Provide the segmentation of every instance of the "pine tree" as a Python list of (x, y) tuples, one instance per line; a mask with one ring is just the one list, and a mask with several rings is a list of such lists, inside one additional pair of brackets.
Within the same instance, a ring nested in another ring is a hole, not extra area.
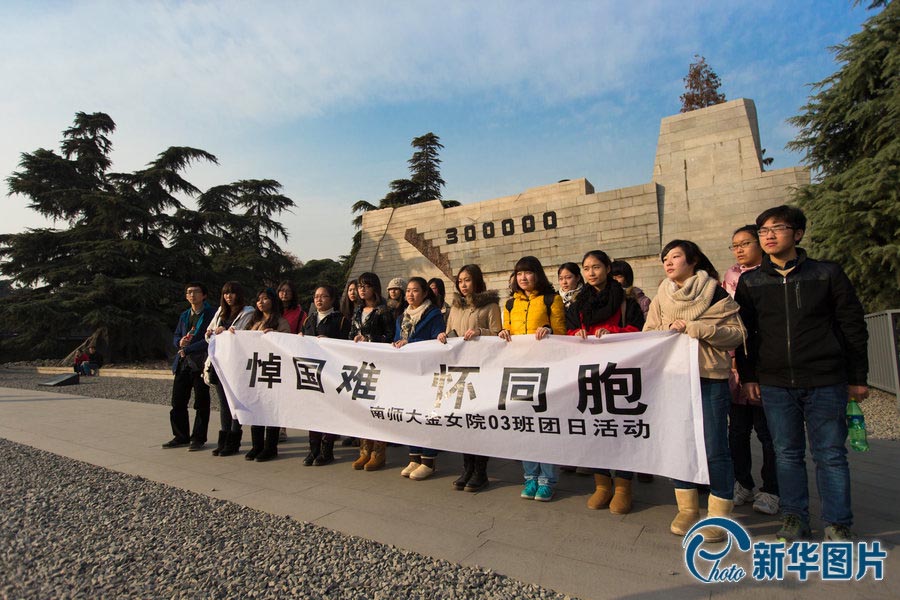
[(725, 95), (719, 92), (721, 81), (719, 77), (706, 62), (705, 57), (694, 55), (695, 61), (689, 65), (688, 74), (684, 77), (685, 93), (680, 96), (682, 107), (679, 111), (683, 113), (725, 102)]
[(841, 66), (838, 71), (814, 86), (815, 93), (797, 116), (789, 119), (800, 131), (787, 148), (804, 152), (805, 161), (814, 171), (815, 181), (798, 191), (796, 200), (808, 215), (809, 229), (804, 240), (815, 256), (837, 261), (843, 266), (867, 309), (871, 311), (900, 307), (900, 135), (900, 7), (894, 2), (873, 2), (870, 7), (885, 7), (864, 23), (861, 30), (833, 49)]
[(440, 165), (439, 150), (444, 147), (440, 142), (440, 137), (430, 132), (412, 140), (411, 145), (417, 150), (408, 162), (411, 174), (410, 180), (415, 190), (414, 199), (416, 203), (442, 199), (441, 188), (446, 185), (440, 174)]

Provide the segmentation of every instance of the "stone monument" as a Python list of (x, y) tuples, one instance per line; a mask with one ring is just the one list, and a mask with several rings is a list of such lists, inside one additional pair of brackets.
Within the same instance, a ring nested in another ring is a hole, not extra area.
[(489, 287), (507, 295), (509, 275), (516, 261), (524, 255), (538, 256), (555, 286), (557, 266), (568, 261), (579, 263), (585, 251), (602, 249), (614, 259), (627, 260), (635, 270), (635, 284), (652, 297), (664, 276), (658, 253), (673, 238), (689, 239), (699, 244), (721, 273), (734, 263), (728, 247), (733, 229), (754, 222), (756, 215), (766, 208), (790, 201), (792, 188), (810, 182), (809, 170), (799, 167), (763, 171), (756, 112), (753, 100), (740, 99), (662, 119), (651, 181), (641, 185), (599, 192), (584, 178), (533, 188), (518, 194), (446, 209), (437, 201), (364, 213), (361, 246), (350, 274), (354, 277), (367, 270), (378, 274), (384, 285), (395, 276), (444, 277), (450, 299), (454, 274), (466, 263), (480, 264)]

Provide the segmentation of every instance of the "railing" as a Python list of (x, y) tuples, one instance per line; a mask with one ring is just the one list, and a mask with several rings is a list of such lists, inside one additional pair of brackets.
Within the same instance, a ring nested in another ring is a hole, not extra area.
[(868, 348), (869, 371), (868, 376), (868, 385), (900, 396), (900, 336), (900, 310), (889, 310), (865, 315), (869, 335)]

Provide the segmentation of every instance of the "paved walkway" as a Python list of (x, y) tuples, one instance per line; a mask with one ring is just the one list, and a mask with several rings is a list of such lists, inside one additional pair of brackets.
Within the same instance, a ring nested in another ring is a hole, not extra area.
[[(684, 566), (680, 540), (667, 531), (675, 509), (670, 483), (660, 477), (652, 484), (635, 483), (637, 505), (631, 514), (617, 518), (606, 511), (589, 511), (583, 506), (593, 483), (589, 477), (562, 474), (557, 499), (548, 504), (518, 499), (522, 469), (517, 461), (493, 460), (489, 463), (490, 487), (476, 494), (453, 491), (451, 485), (461, 464), (461, 456), (445, 452), (438, 457), (438, 472), (430, 480), (415, 482), (400, 478), (399, 471), (406, 463), (405, 448), (389, 448), (389, 467), (376, 473), (356, 472), (349, 467), (356, 449), (338, 448), (338, 463), (325, 467), (304, 467), (300, 459), (306, 454), (306, 432), (289, 430), (290, 442), (281, 445), (279, 460), (266, 463), (247, 462), (241, 457), (216, 458), (209, 451), (163, 450), (159, 445), (170, 438), (166, 406), (91, 398), (51, 392), (0, 388), (0, 437), (79, 460), (275, 514), (280, 514), (450, 561), (489, 568), (508, 576), (583, 598), (758, 598), (764, 596), (812, 598), (839, 594), (841, 598), (900, 598), (900, 555), (893, 549), (900, 540), (900, 472), (900, 442), (875, 441), (869, 454), (851, 453), (856, 530), (865, 538), (881, 539), (890, 554), (885, 564), (885, 581), (845, 583), (753, 582), (749, 576), (741, 583), (704, 585), (694, 581)], [(771, 538), (779, 521), (741, 506), (736, 513), (752, 535)]]

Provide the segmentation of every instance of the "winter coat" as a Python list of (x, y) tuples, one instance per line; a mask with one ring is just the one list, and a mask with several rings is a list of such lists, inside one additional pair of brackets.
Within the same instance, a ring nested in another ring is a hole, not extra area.
[[(566, 327), (569, 335), (576, 335), (583, 327), (589, 335), (594, 335), (602, 328), (611, 333), (638, 332), (642, 330), (645, 321), (643, 313), (636, 300), (627, 296), (617, 281), (610, 279), (603, 291), (599, 292), (591, 286), (586, 286), (566, 310)], [(625, 313), (623, 320), (623, 308)]]
[(748, 330), (747, 351), (739, 348), (736, 355), (741, 381), (784, 387), (815, 387), (838, 384), (867, 385), (868, 361), (867, 345), (868, 335), (863, 309), (851, 283), (840, 267), (836, 263), (811, 259), (798, 247), (796, 265), (785, 277), (778, 273), (768, 256), (764, 256), (762, 264), (758, 269), (744, 273), (739, 280), (735, 297)]
[[(177, 373), (183, 362), (195, 372), (201, 371), (207, 357), (208, 343), (204, 334), (207, 327), (216, 310), (208, 302), (204, 301), (201, 315), (194, 328), (190, 330), (191, 307), (184, 311), (180, 316), (173, 335), (173, 346), (178, 350), (184, 350), (185, 358), (180, 357), (180, 352), (176, 352), (172, 367), (173, 373)], [(178, 347), (180, 340), (189, 333), (193, 333), (192, 342), (183, 348)]]
[(288, 321), (290, 329), (289, 333), (298, 333), (303, 323), (307, 319), (307, 314), (299, 305), (291, 309), (285, 309), (281, 315)]
[(703, 270), (691, 277), (680, 287), (668, 280), (662, 282), (651, 305), (643, 331), (668, 330), (673, 322), (680, 319), (686, 322), (686, 334), (699, 340), (699, 369), (701, 378), (727, 380), (731, 369), (731, 359), (729, 352), (745, 341), (746, 331), (738, 314), (739, 308), (736, 302)]
[(633, 286), (626, 289), (626, 295), (636, 301), (645, 317), (649, 311), (649, 308), (651, 303), (651, 299), (645, 295), (641, 288)]
[[(439, 306), (431, 305), (425, 311), (418, 322), (413, 329), (411, 334), (407, 340), (407, 344), (416, 342), (436, 339), (438, 335), (445, 331), (445, 325), (442, 313)], [(393, 341), (398, 341), (402, 338), (401, 331), (401, 327), (403, 315), (396, 319)]]
[[(282, 316), (278, 316), (278, 321), (274, 331), (285, 333), (292, 333), (291, 331), (289, 322)], [(248, 328), (248, 330), (255, 331), (259, 331), (265, 329), (265, 320), (263, 319), (251, 324)]]
[(499, 304), (499, 295), (497, 291), (491, 290), (480, 293), (474, 294), (470, 301), (464, 297), (455, 298), (449, 312), (446, 327), (446, 334), (451, 337), (457, 336), (461, 337), (470, 329), (479, 331), (479, 335), (497, 335), (502, 328), (501, 312)]
[(513, 335), (532, 334), (542, 327), (550, 327), (553, 333), (562, 335), (566, 333), (564, 304), (561, 297), (554, 293), (549, 316), (543, 295), (533, 291), (527, 295), (522, 292), (515, 292), (513, 296), (512, 310), (507, 309), (505, 302), (502, 310), (505, 327)]
[(350, 321), (343, 316), (339, 311), (335, 310), (320, 321), (318, 312), (313, 312), (308, 316), (303, 324), (302, 333), (307, 336), (323, 336), (329, 338), (346, 340), (350, 329)]
[(383, 343), (389, 343), (393, 340), (395, 323), (395, 318), (392, 309), (383, 301), (374, 309), (365, 322), (361, 319), (364, 306), (361, 302), (354, 312), (348, 339), (352, 340), (358, 335), (362, 335), (367, 341)]
[[(236, 330), (243, 330), (247, 328), (252, 317), (255, 312), (253, 306), (245, 306), (242, 311), (229, 326)], [(216, 329), (223, 324), (223, 318), (221, 305), (216, 311), (206, 330), (205, 336), (207, 340), (214, 334)], [(212, 385), (215, 381), (210, 374), (212, 368), (211, 358), (207, 357), (204, 364), (203, 373), (203, 380), (208, 385)]]

